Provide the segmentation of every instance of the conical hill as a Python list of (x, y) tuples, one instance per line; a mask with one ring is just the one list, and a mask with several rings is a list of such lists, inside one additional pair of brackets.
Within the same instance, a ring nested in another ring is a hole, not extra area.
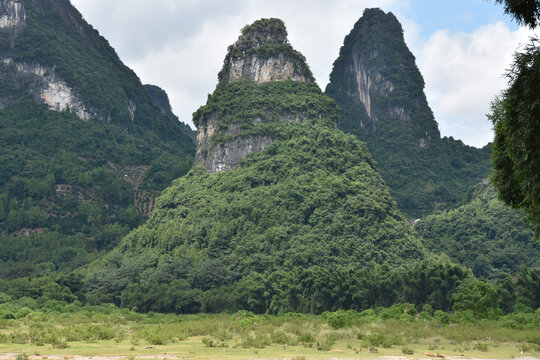
[[(245, 301), (231, 302), (231, 298), (240, 298), (245, 290), (264, 287), (264, 280), (277, 276), (293, 287), (296, 280), (286, 280), (286, 274), (305, 269), (320, 269), (331, 272), (335, 269), (367, 269), (381, 265), (402, 266), (425, 258), (426, 254), (413, 229), (401, 215), (364, 144), (351, 135), (347, 135), (336, 128), (338, 110), (334, 101), (324, 95), (310, 76), (297, 80), (292, 73), (284, 78), (260, 82), (251, 76), (251, 69), (238, 78), (223, 77), (206, 104), (193, 115), (199, 131), (199, 151), (206, 154), (187, 175), (176, 180), (157, 200), (156, 209), (145, 224), (125, 237), (119, 248), (92, 270), (86, 279), (92, 297), (109, 299), (125, 306), (136, 306), (141, 309), (159, 309), (159, 304), (142, 302), (136, 295), (152, 289), (153, 295), (171, 300), (165, 308), (176, 308), (178, 312), (200, 310), (215, 311), (232, 310), (245, 306)], [(243, 30), (239, 41), (264, 25), (265, 32), (260, 41), (248, 41), (238, 54), (233, 46), (226, 58), (224, 70), (229, 66), (231, 57), (253, 56), (259, 47), (278, 43), (267, 59), (289, 59), (290, 53), (305, 66), (303, 59), (286, 41), (283, 23), (278, 19), (259, 20)], [(278, 305), (285, 300), (276, 292), (258, 311), (281, 309), (299, 309), (294, 306)], [(282, 74), (287, 66), (286, 61), (272, 70)], [(219, 155), (225, 162), (223, 167), (212, 167)], [(231, 154), (240, 154), (230, 163)], [(120, 279), (113, 287), (110, 279)], [(171, 290), (179, 297), (166, 295)], [(257, 141), (265, 146), (254, 146)]]
[(410, 217), (419, 217), (430, 213), (435, 209), (451, 208), (466, 201), (469, 188), (488, 176), (491, 166), (489, 159), (490, 148), (476, 149), (451, 138), (441, 138), (438, 127), (424, 93), (424, 81), (415, 63), (415, 58), (405, 43), (401, 25), (394, 15), (378, 9), (367, 9), (346, 38), (334, 65), (325, 94), (336, 100), (341, 110), (340, 128), (346, 132), (354, 134), (367, 143), (369, 150), (378, 164), (380, 172), (390, 188), (401, 210)]

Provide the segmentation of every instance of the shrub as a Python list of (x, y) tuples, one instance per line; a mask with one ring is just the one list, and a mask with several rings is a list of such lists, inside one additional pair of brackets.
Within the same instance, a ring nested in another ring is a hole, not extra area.
[(21, 353), (16, 355), (16, 360), (28, 360), (29, 358), (27, 354), (25, 353)]
[(445, 312), (440, 310), (436, 310), (434, 314), (434, 318), (440, 323), (443, 324), (447, 324), (449, 323), (451, 318), (449, 314)]
[(488, 350), (488, 345), (484, 343), (479, 342), (474, 345), (474, 349), (479, 350), (477, 351), (487, 352)]
[(323, 316), (325, 316), (329, 325), (333, 328), (336, 329), (347, 327), (353, 324), (354, 317), (359, 314), (354, 311), (347, 311), (339, 310), (332, 313), (323, 313)]
[(402, 351), (403, 354), (408, 355), (413, 355), (414, 353), (414, 351), (409, 347), (403, 347), (401, 351)]

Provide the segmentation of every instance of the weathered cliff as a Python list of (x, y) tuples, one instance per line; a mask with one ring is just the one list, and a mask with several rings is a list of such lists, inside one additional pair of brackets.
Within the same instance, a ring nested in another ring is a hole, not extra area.
[(464, 200), (468, 188), (488, 175), (489, 169), (489, 149), (474, 149), (452, 139), (442, 139), (437, 125), (424, 93), (424, 80), (415, 63), (415, 58), (405, 43), (401, 25), (394, 15), (378, 9), (367, 9), (346, 38), (334, 65), (325, 94), (336, 100), (341, 109), (340, 129), (354, 134), (367, 143), (370, 151), (379, 165), (379, 169), (392, 191), (402, 211), (415, 218), (430, 212), (435, 208), (451, 207)]
[(363, 110), (351, 124), (348, 118), (343, 126), (359, 126), (367, 133), (381, 133), (398, 131), (400, 137), (412, 137), (416, 145), (422, 147), (428, 145), (432, 138), (441, 137), (423, 91), (424, 81), (415, 63), (415, 58), (405, 44), (401, 24), (392, 13), (385, 14), (381, 9), (367, 9), (362, 17), (355, 25), (352, 31), (345, 39), (339, 58), (335, 62), (326, 93), (332, 97), (347, 96)]
[[(276, 102), (266, 103), (273, 94), (269, 90), (274, 82), (292, 82), (300, 84), (309, 84), (310, 89), (316, 92), (318, 89), (304, 57), (288, 43), (285, 24), (279, 19), (261, 19), (243, 29), (238, 41), (229, 47), (222, 70), (219, 75), (220, 82), (209, 103), (194, 115), (194, 122), (198, 128), (196, 162), (205, 166), (208, 172), (226, 171), (236, 166), (250, 153), (262, 151), (276, 139), (273, 133), (255, 133), (252, 126), (263, 126), (276, 121), (292, 121), (303, 122), (311, 116), (319, 117), (329, 117), (324, 112), (314, 113), (306, 106), (308, 101), (295, 105), (291, 104), (288, 108), (282, 106), (288, 99), (280, 99), (281, 110), (276, 110)], [(232, 114), (222, 110), (218, 111), (212, 108), (212, 103), (232, 99), (226, 93), (239, 82), (244, 86), (253, 87), (253, 91), (259, 91), (261, 98), (245, 97), (244, 114)]]
[[(1, 70), (11, 73), (10, 80), (10, 85), (14, 87), (26, 82), (28, 85), (26, 89), (33, 97), (34, 101), (44, 103), (48, 105), (49, 109), (57, 111), (70, 111), (74, 113), (82, 120), (89, 120), (93, 115), (89, 109), (85, 106), (77, 96), (74, 90), (63, 80), (57, 76), (54, 67), (48, 67), (37, 64), (30, 64), (18, 62), (14, 62), (10, 57), (3, 60), (5, 66)], [(0, 102), (1, 107), (18, 100), (17, 98), (10, 99), (3, 97)]]
[(21, 0), (0, 0), (0, 29), (10, 29), (18, 27), (24, 24), (24, 22), (26, 19), (26, 14), (24, 6)]
[(220, 81), (231, 81), (242, 78), (250, 79), (258, 83), (291, 79), (291, 80), (308, 82), (314, 80), (302, 54), (294, 50), (288, 41), (286, 27), (280, 19), (262, 19), (249, 26), (244, 27), (238, 40), (230, 46), (224, 62), (224, 66), (219, 75)]

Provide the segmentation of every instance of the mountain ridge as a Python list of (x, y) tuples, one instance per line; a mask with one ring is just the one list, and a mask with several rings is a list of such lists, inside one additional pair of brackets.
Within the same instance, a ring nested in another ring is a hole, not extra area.
[[(428, 255), (414, 230), (399, 212), (364, 143), (336, 128), (339, 111), (334, 101), (323, 93), (314, 81), (297, 81), (290, 78), (259, 82), (252, 71), (245, 71), (245, 77), (221, 81), (203, 106), (193, 116), (199, 131), (199, 151), (206, 146), (216, 147), (226, 155), (237, 149), (242, 153), (237, 163), (227, 162), (227, 168), (209, 169), (206, 162), (199, 160), (187, 175), (178, 179), (161, 194), (148, 221), (124, 237), (119, 246), (100, 262), (93, 264), (85, 279), (92, 302), (110, 301), (123, 306), (184, 312), (197, 311), (236, 311), (243, 302), (231, 303), (228, 299), (256, 286), (263, 286), (256, 279), (277, 277), (310, 269), (316, 272), (339, 268), (352, 271), (380, 266), (404, 267), (427, 259)], [(277, 293), (256, 311), (287, 309), (285, 295)], [(280, 19), (262, 20), (262, 24), (275, 30), (282, 45), (284, 26)], [(138, 297), (150, 287), (154, 296), (168, 299), (166, 303), (144, 302)], [(241, 139), (258, 139), (269, 139), (261, 150), (245, 144)], [(283, 286), (294, 286), (294, 278), (285, 278)], [(170, 288), (180, 289), (178, 295), (168, 296)], [(212, 131), (208, 125), (209, 119), (215, 120)], [(207, 159), (215, 155), (209, 147)], [(258, 29), (261, 21), (253, 23)], [(242, 32), (250, 32), (249, 25)], [(201, 133), (209, 138), (201, 139)]]
[(470, 188), (488, 176), (491, 165), (489, 160), (490, 150), (489, 146), (479, 149), (466, 146), (461, 141), (450, 138), (441, 138), (438, 126), (424, 94), (424, 81), (416, 65), (414, 56), (405, 44), (402, 26), (394, 15), (377, 9), (367, 9), (346, 37), (335, 62), (325, 93), (334, 99), (341, 107), (340, 128), (346, 132), (355, 134), (359, 139), (366, 142), (370, 151), (379, 165), (379, 170), (395, 196), (400, 209), (410, 217), (422, 217), (437, 208), (452, 208), (466, 201), (466, 195)]
[(139, 224), (152, 209), (157, 194), (175, 178), (187, 172), (193, 163), (195, 147), (191, 130), (170, 113), (163, 114), (148, 94), (135, 73), (122, 63), (115, 51), (67, 0), (0, 0), (0, 135), (3, 151), (0, 157), (0, 247), (4, 249), (0, 257), (0, 276), (11, 273), (26, 274), (49, 262), (54, 269), (72, 269), (93, 260), (96, 256), (113, 247), (125, 233)]

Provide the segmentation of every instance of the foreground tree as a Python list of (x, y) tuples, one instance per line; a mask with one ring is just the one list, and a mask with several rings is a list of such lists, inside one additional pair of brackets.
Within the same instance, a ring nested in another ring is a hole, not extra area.
[(498, 3), (504, 4), (505, 9), (505, 13), (512, 15), (520, 24), (524, 24), (534, 29), (539, 24), (540, 14), (540, 2), (537, 0), (496, 0), (497, 4)]
[[(509, 88), (498, 98), (492, 103), (492, 113), (488, 116), (494, 125), (496, 135), (494, 140), (493, 151), (494, 172), (492, 176), (492, 180), (499, 193), (500, 198), (508, 204), (515, 208), (523, 209), (528, 216), (532, 229), (540, 237), (540, 80), (540, 49), (537, 38), (532, 40), (522, 53), (516, 53), (514, 62), (508, 74), (509, 82)], [(519, 1), (505, 0), (505, 11), (515, 17), (517, 21), (533, 28), (539, 23), (540, 5), (538, 1)]]

